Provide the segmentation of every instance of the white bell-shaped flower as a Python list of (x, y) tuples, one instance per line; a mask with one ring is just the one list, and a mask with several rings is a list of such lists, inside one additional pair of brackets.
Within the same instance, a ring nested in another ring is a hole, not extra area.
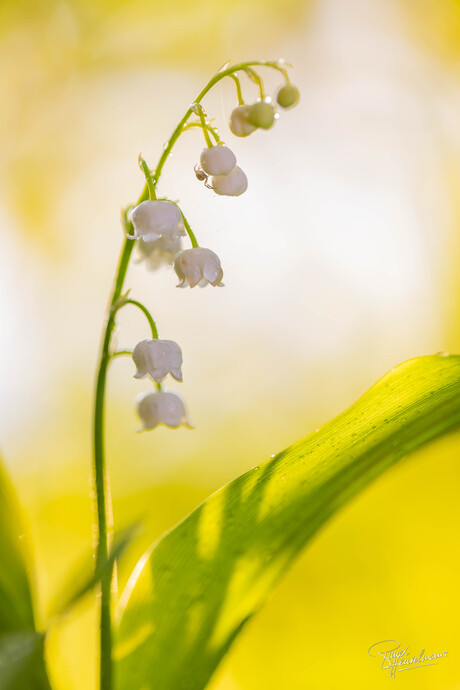
[(150, 430), (156, 428), (159, 424), (163, 424), (171, 428), (177, 428), (182, 425), (189, 428), (192, 428), (185, 406), (184, 402), (180, 396), (172, 392), (157, 391), (153, 392), (145, 392), (139, 395), (136, 399), (136, 410), (141, 420), (143, 430)]
[(247, 178), (244, 172), (237, 165), (228, 175), (220, 175), (212, 177), (210, 185), (215, 192), (220, 195), (234, 196), (238, 196), (246, 191), (248, 184)]
[(250, 106), (242, 105), (233, 110), (230, 116), (229, 127), (233, 134), (239, 137), (246, 137), (257, 129), (257, 127), (249, 122), (248, 118)]
[(134, 238), (150, 242), (158, 239), (164, 237), (172, 241), (186, 234), (181, 213), (177, 206), (172, 202), (165, 200), (148, 200), (142, 202), (133, 209), (130, 213), (130, 219), (134, 228)]
[(137, 248), (139, 257), (137, 262), (145, 261), (145, 264), (148, 270), (153, 271), (158, 269), (163, 265), (172, 265), (175, 256), (181, 249), (181, 238), (179, 237), (172, 239), (165, 237), (160, 237), (159, 239), (148, 242), (142, 239), (137, 240)]
[(169, 373), (178, 381), (182, 381), (182, 353), (178, 344), (171, 340), (153, 339), (154, 340), (145, 339), (136, 344), (132, 353), (132, 358), (137, 368), (134, 378), (144, 378), (148, 373), (154, 381), (161, 382)]
[(236, 157), (232, 151), (225, 145), (218, 145), (206, 148), (202, 152), (200, 158), (200, 164), (203, 171), (208, 175), (224, 175), (229, 173), (236, 167)]
[(198, 285), (205, 287), (208, 283), (214, 286), (222, 286), (223, 272), (219, 258), (212, 250), (200, 247), (183, 250), (177, 254), (174, 263), (174, 268), (177, 275), (180, 280), (178, 287), (185, 287), (187, 283), (192, 288)]

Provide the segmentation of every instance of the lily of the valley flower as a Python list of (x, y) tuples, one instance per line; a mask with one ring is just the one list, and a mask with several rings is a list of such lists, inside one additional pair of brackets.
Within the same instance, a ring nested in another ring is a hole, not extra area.
[(237, 165), (228, 175), (218, 175), (212, 177), (210, 185), (215, 192), (220, 195), (234, 196), (238, 196), (246, 191), (248, 184), (247, 178), (244, 172)]
[(257, 127), (250, 123), (248, 119), (249, 110), (251, 106), (246, 105), (242, 105), (235, 108), (230, 115), (229, 128), (235, 136), (242, 137), (246, 137), (257, 129)]
[(138, 239), (137, 246), (139, 257), (138, 262), (145, 261), (146, 268), (152, 271), (156, 270), (163, 265), (172, 265), (175, 256), (181, 249), (181, 238), (179, 237), (172, 239), (163, 236), (155, 240), (148, 242), (142, 239)]
[(185, 406), (184, 402), (180, 396), (171, 392), (157, 391), (140, 394), (136, 400), (136, 409), (142, 423), (143, 430), (150, 430), (156, 428), (159, 424), (163, 424), (171, 428), (177, 428), (182, 425), (189, 428), (192, 428)]
[(203, 171), (208, 175), (225, 175), (231, 172), (236, 167), (236, 156), (226, 145), (216, 145), (204, 149), (201, 154), (200, 159), (200, 164)]
[(182, 216), (177, 206), (172, 202), (165, 200), (148, 200), (142, 202), (133, 209), (130, 214), (130, 219), (133, 225), (134, 231), (134, 239), (142, 239), (147, 242), (153, 241), (163, 237), (172, 241), (177, 239), (181, 236), (185, 236), (185, 231)]
[(222, 286), (223, 272), (219, 258), (214, 252), (209, 249), (197, 247), (180, 251), (174, 261), (174, 269), (181, 282), (176, 287), (185, 287), (187, 283), (192, 288), (199, 284), (202, 288), (208, 284), (215, 286)]
[(169, 373), (178, 381), (182, 381), (182, 353), (178, 344), (173, 341), (157, 339), (151, 340), (146, 339), (139, 342), (134, 348), (132, 354), (132, 358), (137, 368), (134, 378), (144, 378), (148, 373), (154, 381), (161, 382)]

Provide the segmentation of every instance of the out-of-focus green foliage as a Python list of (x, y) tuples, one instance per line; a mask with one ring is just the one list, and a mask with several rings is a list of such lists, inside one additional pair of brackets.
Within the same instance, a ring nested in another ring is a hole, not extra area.
[(94, 556), (88, 553), (73, 570), (68, 579), (50, 607), (50, 616), (65, 614), (99, 583), (102, 577), (108, 569), (112, 570), (115, 561), (119, 560), (133, 537), (138, 526), (139, 525), (135, 524), (126, 528), (116, 535), (113, 541), (108, 558), (94, 568)]
[(43, 648), (44, 636), (36, 632), (31, 590), (27, 569), (27, 556), (23, 541), (23, 527), (18, 502), (4, 469), (0, 463), (0, 552), (1, 556), (0, 571), (0, 690), (41, 690), (49, 687), (43, 659)]
[(0, 635), (17, 631), (34, 629), (34, 618), (31, 593), (26, 564), (27, 557), (23, 542), (24, 536), (20, 510), (14, 493), (8, 478), (0, 463), (0, 552), (1, 556), (0, 575)]
[(44, 635), (33, 631), (24, 631), (0, 637), (0, 690), (51, 690), (44, 664)]
[(297, 444), (238, 478), (214, 494), (154, 546), (138, 564), (128, 585), (118, 636), (117, 659), (117, 689), (124, 690), (140, 687), (160, 690), (199, 690), (205, 687), (217, 665), (244, 625), (263, 604), (287, 567), (308, 541), (332, 514), (371, 481), (405, 455), (460, 425), (460, 357), (436, 355), (412, 360), (392, 370), (345, 412)]

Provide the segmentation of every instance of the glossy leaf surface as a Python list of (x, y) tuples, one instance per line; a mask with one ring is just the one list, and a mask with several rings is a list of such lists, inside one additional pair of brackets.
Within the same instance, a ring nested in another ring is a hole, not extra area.
[(393, 369), (346, 411), (301, 441), (221, 488), (152, 547), (136, 566), (123, 598), (124, 610), (119, 627), (116, 654), (117, 690), (200, 690), (206, 686), (214, 670), (243, 626), (264, 603), (288, 566), (317, 531), (335, 512), (374, 479), (404, 456), (436, 438), (458, 428), (460, 421), (460, 357), (435, 355), (412, 360)]

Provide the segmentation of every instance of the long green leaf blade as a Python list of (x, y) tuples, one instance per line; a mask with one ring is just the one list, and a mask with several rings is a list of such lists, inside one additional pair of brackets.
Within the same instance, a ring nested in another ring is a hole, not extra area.
[(351, 407), (322, 428), (268, 461), (241, 476), (215, 493), (151, 548), (135, 568), (123, 598), (125, 606), (118, 632), (116, 679), (117, 690), (200, 690), (205, 687), (214, 670), (245, 623), (264, 603), (285, 570), (312, 536), (336, 510), (399, 459), (432, 440), (460, 426), (460, 357), (435, 355), (409, 361), (392, 370)]

